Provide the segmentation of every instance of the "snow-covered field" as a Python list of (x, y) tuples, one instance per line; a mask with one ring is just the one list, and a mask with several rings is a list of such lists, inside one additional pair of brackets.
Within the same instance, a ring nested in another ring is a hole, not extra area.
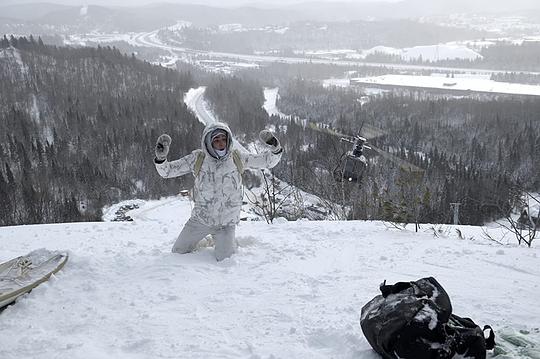
[[(445, 287), (451, 298), (455, 314), (472, 317), (478, 324), (490, 323), (497, 332), (521, 329), (531, 332), (529, 337), (540, 344), (540, 311), (537, 301), (540, 294), (540, 247), (518, 247), (507, 237), (508, 245), (499, 245), (484, 238), (481, 228), (462, 226), (460, 237), (455, 227), (424, 225), (419, 233), (388, 227), (380, 222), (288, 222), (284, 221), (271, 225), (260, 222), (242, 222), (237, 229), (238, 251), (232, 258), (216, 264), (211, 247), (203, 247), (191, 254), (181, 255), (170, 253), (170, 248), (190, 212), (190, 201), (180, 197), (139, 204), (140, 208), (130, 212), (133, 222), (84, 223), (6, 227), (0, 228), (0, 262), (39, 248), (68, 251), (71, 257), (62, 271), (0, 314), (0, 358), (20, 358), (377, 358), (364, 338), (359, 325), (360, 308), (378, 293), (378, 285), (385, 279), (389, 282), (413, 280), (432, 275)], [(490, 228), (490, 235), (500, 238), (499, 230)], [(513, 357), (534, 357), (530, 352)]]
[(310, 51), (299, 53), (306, 56), (330, 59), (350, 59), (365, 60), (368, 55), (373, 55), (378, 53), (400, 57), (404, 61), (409, 61), (421, 59), (425, 61), (433, 61), (457, 59), (463, 59), (472, 60), (483, 57), (479, 53), (461, 44), (439, 44), (433, 45), (418, 46), (402, 49), (384, 46), (377, 46), (367, 50), (357, 51), (348, 49), (317, 51)]
[(377, 85), (401, 87), (414, 87), (430, 89), (436, 89), (467, 92), (470, 91), (477, 92), (521, 95), (540, 96), (540, 86), (511, 83), (507, 83), (494, 81), (484, 78), (472, 78), (464, 77), (448, 78), (440, 76), (424, 76), (402, 75), (386, 75), (382, 76), (365, 78), (355, 78), (351, 79), (351, 83), (366, 86), (373, 86)]
[(71, 35), (64, 40), (65, 45), (70, 45), (87, 46), (87, 44), (93, 42), (105, 44), (113, 42), (118, 42), (123, 41), (133, 46), (138, 46), (139, 44), (136, 40), (137, 33), (127, 33), (123, 34), (115, 33), (92, 33), (88, 34), (77, 34)]

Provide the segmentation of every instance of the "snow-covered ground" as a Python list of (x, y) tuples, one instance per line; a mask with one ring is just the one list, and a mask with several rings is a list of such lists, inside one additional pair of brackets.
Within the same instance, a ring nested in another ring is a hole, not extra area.
[[(504, 246), (484, 239), (481, 228), (461, 226), (461, 238), (454, 227), (424, 225), (419, 233), (389, 227), (380, 222), (291, 222), (281, 221), (272, 225), (261, 222), (242, 222), (237, 229), (238, 251), (232, 258), (216, 264), (211, 247), (203, 247), (191, 254), (181, 255), (170, 253), (170, 248), (191, 211), (188, 199), (177, 197), (139, 204), (140, 208), (130, 212), (133, 222), (82, 223), (7, 227), (0, 228), (0, 262), (39, 248), (68, 251), (70, 258), (63, 271), (0, 313), (0, 358), (354, 358), (377, 358), (364, 338), (359, 325), (360, 308), (378, 293), (378, 285), (385, 279), (389, 282), (413, 280), (432, 275), (445, 287), (451, 298), (455, 313), (471, 317), (479, 324), (490, 323), (498, 333), (511, 329), (530, 331), (529, 337), (538, 345), (540, 316), (537, 300), (540, 293), (540, 247), (518, 247), (512, 242)], [(491, 229), (491, 235), (502, 237), (498, 230)], [(515, 358), (534, 357), (529, 353)]]
[(383, 76), (351, 79), (351, 83), (366, 86), (372, 86), (377, 85), (401, 87), (414, 87), (430, 89), (436, 89), (467, 92), (469, 91), (478, 92), (521, 95), (540, 96), (540, 86), (511, 83), (498, 82), (487, 79), (462, 77), (448, 78), (440, 76), (423, 76), (401, 75), (385, 75)]
[(419, 46), (410, 48), (402, 49), (401, 57), (408, 61), (421, 59), (425, 61), (434, 61), (460, 59), (473, 60), (483, 57), (480, 54), (464, 46), (458, 45), (450, 45), (443, 44), (439, 45)]
[(0, 64), (2, 60), (3, 60), (14, 63), (22, 73), (26, 73), (28, 71), (27, 67), (23, 61), (19, 50), (15, 48), (10, 46), (10, 47), (2, 49), (0, 49)]
[[(351, 78), (329, 78), (331, 79), (326, 79), (322, 81), (322, 85), (326, 88), (337, 87), (347, 87), (351, 86)], [(376, 88), (365, 87), (361, 89), (366, 96), (379, 96), (390, 91), (388, 90)]]
[(137, 33), (92, 33), (88, 34), (77, 34), (71, 35), (64, 40), (65, 45), (76, 45), (85, 46), (89, 43), (93, 42), (107, 44), (107, 43), (123, 41), (133, 46), (137, 46), (140, 44), (136, 41)]
[(403, 49), (383, 46), (377, 46), (370, 49), (361, 51), (343, 50), (338, 50), (327, 55), (339, 55), (347, 59), (364, 59), (369, 55), (380, 53), (390, 55), (397, 56), (406, 61), (418, 60), (421, 59), (425, 61), (433, 61), (459, 59), (475, 60), (482, 57), (479, 53), (461, 44), (439, 44), (435, 45), (416, 46), (409, 48), (401, 48)]
[(324, 79), (322, 83), (323, 87), (349, 87), (350, 85), (350, 78), (331, 78), (329, 79)]

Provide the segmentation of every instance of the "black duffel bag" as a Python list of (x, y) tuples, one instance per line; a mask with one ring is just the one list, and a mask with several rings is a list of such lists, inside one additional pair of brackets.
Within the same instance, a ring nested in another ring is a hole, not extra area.
[(462, 318), (453, 314), (450, 300), (448, 295), (441, 285), (432, 277), (428, 277), (411, 282), (399, 282), (393, 285), (388, 285), (384, 282), (380, 288), (382, 294), (375, 297), (362, 308), (360, 322), (363, 333), (374, 350), (384, 358), (435, 359), (453, 358), (456, 354), (476, 359), (486, 359), (486, 350), (494, 347), (494, 337), (493, 332), (489, 326), (483, 328), (490, 331), (489, 338), (486, 340), (482, 329), (469, 318)]

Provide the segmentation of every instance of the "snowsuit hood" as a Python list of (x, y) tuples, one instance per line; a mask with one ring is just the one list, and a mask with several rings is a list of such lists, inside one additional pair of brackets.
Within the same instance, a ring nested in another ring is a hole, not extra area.
[[(216, 159), (223, 159), (229, 156), (231, 149), (233, 141), (232, 137), (232, 133), (229, 127), (225, 124), (220, 122), (216, 122), (205, 127), (201, 139), (201, 147), (204, 152), (212, 157)], [(212, 147), (212, 134), (217, 130), (221, 130), (226, 132), (227, 138), (226, 155), (221, 157), (217, 154), (216, 150)]]

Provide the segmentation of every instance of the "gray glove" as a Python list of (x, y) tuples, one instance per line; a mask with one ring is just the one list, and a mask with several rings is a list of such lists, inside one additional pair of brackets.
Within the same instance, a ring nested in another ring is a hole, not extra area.
[(167, 157), (172, 140), (170, 136), (166, 134), (161, 134), (157, 140), (155, 148), (155, 155), (157, 160), (161, 162), (163, 162)]
[(279, 141), (274, 135), (271, 131), (265, 130), (263, 130), (259, 133), (259, 137), (261, 141), (268, 145), (272, 147), (272, 151), (274, 154), (278, 154), (282, 152), (282, 148)]

